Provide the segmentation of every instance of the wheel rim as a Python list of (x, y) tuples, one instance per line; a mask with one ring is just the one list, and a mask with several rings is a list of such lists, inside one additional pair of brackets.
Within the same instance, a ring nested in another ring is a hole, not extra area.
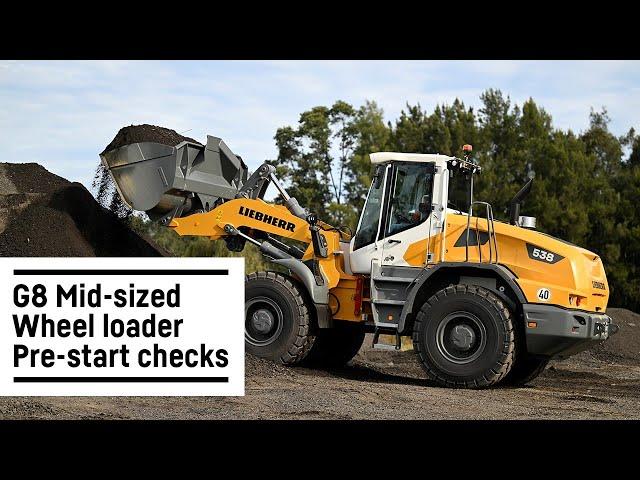
[(275, 301), (269, 298), (260, 296), (250, 299), (245, 305), (245, 338), (248, 343), (257, 346), (265, 346), (271, 344), (277, 339), (281, 332), (283, 327), (283, 314), (281, 309)]
[(478, 358), (482, 353), (486, 345), (486, 330), (484, 325), (477, 316), (471, 313), (462, 311), (458, 311), (450, 314), (443, 318), (438, 326), (436, 333), (436, 343), (439, 351), (448, 361), (458, 364), (467, 364), (472, 362)]

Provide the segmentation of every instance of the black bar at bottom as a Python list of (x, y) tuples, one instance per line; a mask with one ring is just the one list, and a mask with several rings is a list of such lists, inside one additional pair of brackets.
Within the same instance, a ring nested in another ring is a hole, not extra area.
[(229, 383), (229, 377), (14, 377), (14, 383)]

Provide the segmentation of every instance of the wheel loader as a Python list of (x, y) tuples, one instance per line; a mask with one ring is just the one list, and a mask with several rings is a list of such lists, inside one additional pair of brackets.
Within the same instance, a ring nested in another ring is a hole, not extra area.
[[(411, 337), (416, 356), (430, 378), (445, 387), (482, 388), (498, 384), (521, 385), (538, 376), (551, 358), (565, 358), (606, 339), (619, 330), (606, 313), (609, 290), (603, 264), (598, 254), (535, 230), (535, 218), (520, 215), (520, 204), (530, 189), (532, 178), (511, 201), (509, 223), (495, 220), (491, 203), (473, 199), (474, 178), (482, 168), (473, 158), (471, 146), (464, 146), (461, 158), (437, 154), (382, 152), (370, 153), (373, 178), (355, 233), (328, 225), (289, 196), (272, 165), (265, 163), (250, 175), (245, 164), (220, 138), (208, 136), (205, 144), (188, 141), (172, 146), (149, 142), (133, 143), (99, 155), (110, 173), (124, 203), (184, 236), (201, 236), (224, 241), (229, 250), (239, 252), (250, 242), (275, 266), (273, 270), (248, 274), (245, 283), (245, 335), (247, 352), (288, 365), (338, 367), (353, 359), (369, 332), (375, 349), (400, 350), (402, 337)], [(276, 187), (279, 202), (264, 200), (268, 186)]]

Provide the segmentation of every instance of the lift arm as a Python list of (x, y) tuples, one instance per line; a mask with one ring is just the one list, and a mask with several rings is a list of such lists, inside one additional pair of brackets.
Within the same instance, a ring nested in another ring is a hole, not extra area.
[[(281, 264), (292, 270), (303, 279), (313, 280), (313, 284), (323, 290), (333, 288), (338, 284), (342, 270), (336, 257), (341, 254), (340, 239), (349, 239), (348, 235), (318, 220), (299, 205), (296, 199), (289, 196), (275, 176), (275, 167), (265, 163), (252, 175), (238, 192), (235, 199), (225, 201), (210, 211), (173, 219), (168, 226), (181, 236), (204, 236), (213, 240), (222, 239), (228, 240), (227, 245), (233, 249), (234, 244), (241, 249), (246, 241), (255, 244), (265, 256), (275, 263)], [(284, 205), (271, 204), (264, 201), (263, 197), (270, 183), (276, 187), (284, 199)], [(307, 245), (305, 252), (281, 242), (272, 236), (298, 241)], [(229, 241), (235, 239), (235, 243)]]

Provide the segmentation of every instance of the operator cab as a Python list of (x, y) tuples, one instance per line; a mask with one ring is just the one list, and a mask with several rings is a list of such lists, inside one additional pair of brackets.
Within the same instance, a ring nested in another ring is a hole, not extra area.
[(372, 262), (377, 262), (381, 265), (409, 266), (403, 254), (414, 243), (437, 234), (442, 231), (446, 214), (449, 178), (449, 163), (456, 158), (437, 154), (415, 154), (391, 152), (379, 152), (370, 154), (371, 163), (376, 166), (375, 174), (361, 216), (356, 233), (350, 244), (350, 265), (353, 273), (371, 273)]

